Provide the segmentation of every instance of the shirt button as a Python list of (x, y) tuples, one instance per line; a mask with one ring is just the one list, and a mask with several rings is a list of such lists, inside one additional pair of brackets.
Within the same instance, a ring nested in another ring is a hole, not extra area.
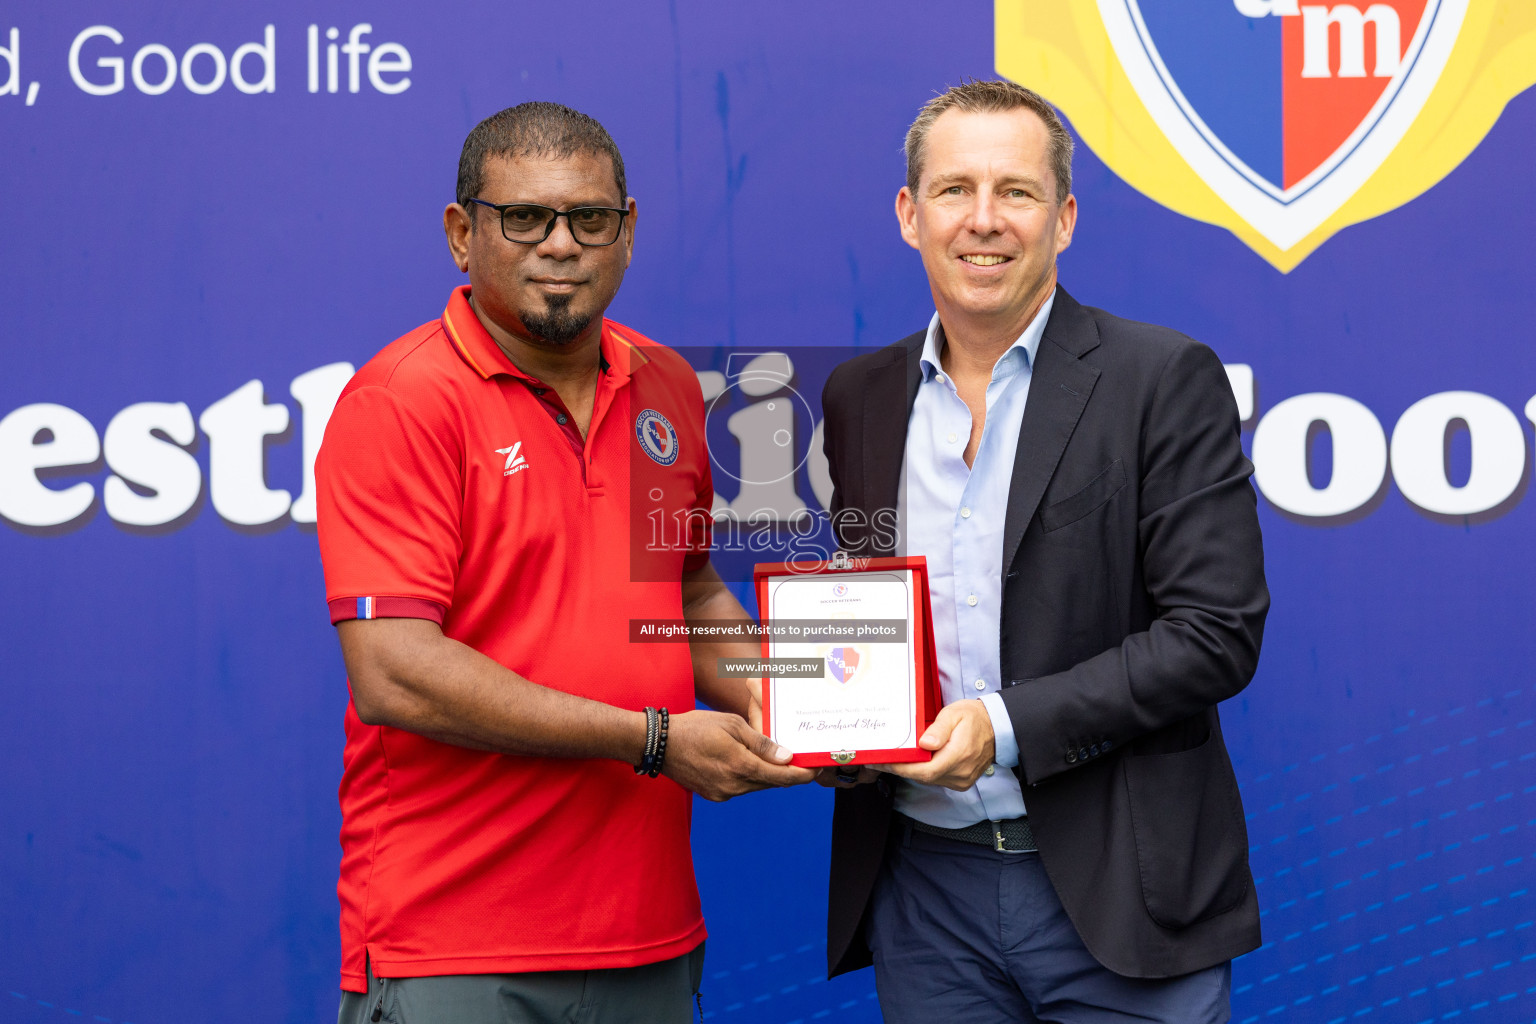
[(946, 381), (945, 375), (941, 372), (937, 372), (935, 375), (935, 380), (942, 383)]
[(960, 511), (961, 517), (966, 519), (970, 518), (971, 514), (971, 510), (967, 507), (963, 507)]
[(953, 432), (948, 434), (947, 441), (951, 444), (956, 443), (957, 439), (957, 434)]
[(989, 776), (993, 776), (995, 773), (995, 766), (989, 765), (984, 771), (984, 775)]
[(968, 596), (966, 600), (968, 605), (973, 607), (978, 604), (978, 599), (976, 595), (973, 594)]
[(986, 684), (984, 680), (977, 678), (973, 685), (979, 691), (986, 689)]
[(563, 414), (559, 414), (557, 417), (557, 423), (561, 425), (565, 425), (568, 421), (567, 416)]

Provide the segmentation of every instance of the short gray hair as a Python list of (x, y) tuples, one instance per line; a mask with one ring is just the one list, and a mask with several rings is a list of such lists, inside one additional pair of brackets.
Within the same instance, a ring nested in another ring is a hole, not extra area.
[(907, 133), (905, 144), (907, 187), (915, 196), (921, 178), (927, 139), (934, 123), (942, 114), (951, 109), (974, 113), (998, 113), (1023, 108), (1035, 113), (1046, 126), (1050, 143), (1049, 159), (1056, 182), (1056, 203), (1064, 202), (1071, 192), (1073, 140), (1056, 109), (1038, 93), (1010, 81), (992, 80), (972, 80), (950, 88), (936, 96), (922, 107)]

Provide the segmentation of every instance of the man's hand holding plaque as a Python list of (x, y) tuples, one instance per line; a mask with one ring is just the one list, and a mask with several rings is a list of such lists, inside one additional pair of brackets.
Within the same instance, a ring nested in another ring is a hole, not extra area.
[(984, 705), (977, 700), (961, 700), (944, 707), (919, 740), (919, 747), (931, 752), (932, 759), (926, 762), (872, 766), (878, 771), (888, 771), (913, 781), (961, 791), (971, 788), (995, 759), (995, 737), (991, 720)]

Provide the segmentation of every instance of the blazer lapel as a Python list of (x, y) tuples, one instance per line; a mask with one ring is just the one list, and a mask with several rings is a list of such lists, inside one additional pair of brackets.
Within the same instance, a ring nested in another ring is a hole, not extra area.
[(1059, 287), (1036, 358), (1017, 445), (1006, 515), (1002, 565), (1005, 576), (1010, 569), (1028, 524), (1032, 520), (1098, 378), (1100, 370), (1081, 361), (1081, 356), (1099, 345), (1096, 325), (1083, 308)]
[[(897, 509), (907, 426), (921, 377), (920, 358), (927, 331), (912, 336), (890, 348), (891, 359), (868, 370), (863, 406), (862, 445), (864, 493), (860, 495), (860, 505), (866, 514), (872, 516), (880, 509)], [(894, 549), (882, 545), (875, 552), (880, 555), (894, 555)], [(871, 531), (866, 535), (874, 539), (881, 531)]]

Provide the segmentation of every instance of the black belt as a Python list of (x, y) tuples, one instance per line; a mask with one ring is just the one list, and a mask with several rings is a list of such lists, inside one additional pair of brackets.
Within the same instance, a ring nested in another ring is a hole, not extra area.
[(1038, 850), (1028, 816), (998, 821), (983, 820), (967, 827), (955, 829), (936, 826), (911, 818), (907, 819), (914, 830), (961, 842), (990, 847), (1001, 852), (1029, 852)]

